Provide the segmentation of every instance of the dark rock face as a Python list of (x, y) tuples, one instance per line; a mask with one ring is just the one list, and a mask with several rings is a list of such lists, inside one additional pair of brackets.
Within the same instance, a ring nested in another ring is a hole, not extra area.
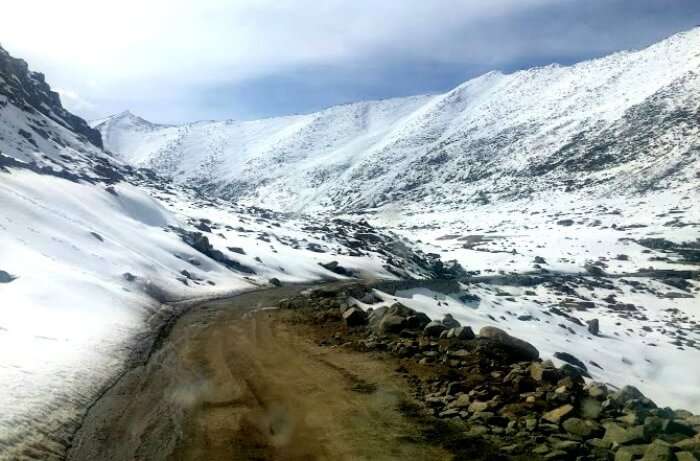
[(81, 135), (88, 141), (99, 148), (103, 147), (102, 139), (100, 132), (90, 127), (83, 119), (72, 114), (63, 108), (58, 93), (53, 92), (45, 80), (45, 76), (41, 73), (30, 71), (27, 64), (24, 60), (14, 58), (0, 46), (0, 95), (7, 97), (8, 101), (25, 111), (32, 113), (39, 112), (59, 124), (72, 131)]
[(173, 228), (174, 231), (178, 233), (183, 241), (194, 249), (216, 261), (221, 263), (232, 270), (248, 274), (256, 274), (253, 269), (225, 256), (222, 252), (213, 247), (206, 236), (199, 232), (192, 232), (177, 228)]
[(15, 280), (17, 278), (5, 271), (1, 270), (0, 271), (0, 283), (9, 283)]

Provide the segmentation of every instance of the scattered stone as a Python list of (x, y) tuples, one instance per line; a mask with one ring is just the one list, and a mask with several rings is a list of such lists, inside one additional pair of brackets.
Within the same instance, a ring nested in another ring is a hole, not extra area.
[(396, 314), (388, 314), (383, 317), (379, 323), (378, 329), (380, 334), (397, 334), (401, 331), (406, 327), (406, 318)]
[(601, 427), (596, 423), (578, 418), (573, 417), (564, 421), (562, 427), (568, 432), (572, 434), (586, 438), (588, 438), (597, 432), (600, 432)]
[(615, 461), (632, 461), (639, 458), (644, 455), (645, 450), (646, 452), (647, 445), (629, 445), (620, 447), (615, 454)]
[(16, 277), (3, 270), (0, 270), (0, 283), (9, 283), (15, 280), (17, 278)]
[(678, 461), (698, 461), (697, 457), (693, 455), (693, 453), (686, 451), (680, 451), (675, 453), (676, 459)]
[(461, 340), (470, 340), (475, 338), (475, 335), (471, 327), (465, 326), (461, 326), (459, 327), (450, 329), (448, 333), (448, 338), (453, 338)]
[(670, 444), (659, 439), (656, 439), (647, 447), (642, 458), (642, 461), (674, 461), (674, 456)]
[(461, 326), (460, 322), (453, 318), (452, 314), (446, 313), (442, 321), (442, 323), (445, 327), (449, 329), (452, 328), (456, 328)]
[(559, 375), (557, 371), (551, 362), (547, 363), (543, 362), (532, 362), (529, 367), (530, 375), (535, 381), (542, 382), (544, 381), (549, 382), (554, 382), (558, 379)]
[(426, 325), (423, 330), (423, 334), (430, 337), (439, 337), (442, 332), (446, 330), (446, 327), (439, 321), (432, 321)]
[(479, 333), (480, 337), (488, 338), (508, 348), (522, 358), (528, 360), (535, 360), (540, 357), (538, 350), (531, 344), (523, 340), (511, 336), (504, 331), (496, 327), (487, 326), (482, 328)]
[(593, 320), (589, 320), (586, 322), (588, 330), (590, 333), (597, 336), (598, 335), (600, 331), (599, 326), (599, 320), (597, 319), (591, 319)]
[(411, 316), (406, 317), (405, 328), (417, 330), (422, 330), (426, 325), (430, 323), (430, 319), (425, 313), (419, 312), (414, 315), (409, 315)]
[(368, 322), (366, 313), (361, 309), (357, 307), (351, 307), (343, 312), (342, 317), (345, 322), (346, 326), (351, 327), (362, 326), (367, 324)]
[(626, 428), (616, 423), (606, 423), (604, 426), (606, 430), (603, 439), (616, 444), (623, 445), (639, 443), (643, 443), (646, 439), (645, 435), (644, 426), (640, 425), (629, 428)]
[(274, 286), (277, 287), (281, 286), (281, 282), (278, 278), (274, 278), (274, 277), (269, 279), (269, 283)]
[(594, 398), (588, 397), (581, 400), (580, 405), (580, 410), (581, 414), (584, 418), (593, 419), (598, 419), (602, 411), (602, 403), (598, 400)]
[(545, 413), (542, 418), (552, 423), (557, 424), (569, 415), (574, 411), (574, 407), (570, 404), (565, 404), (555, 409)]
[(574, 356), (566, 352), (555, 352), (554, 357), (584, 370), (588, 370), (585, 364)]

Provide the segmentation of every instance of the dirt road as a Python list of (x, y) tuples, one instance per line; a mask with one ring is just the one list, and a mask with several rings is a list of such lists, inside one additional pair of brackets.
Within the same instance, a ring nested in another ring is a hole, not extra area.
[(304, 330), (304, 326), (287, 321), (284, 312), (256, 311), (296, 292), (300, 288), (283, 287), (276, 289), (248, 294), (193, 310), (179, 319), (146, 364), (129, 372), (92, 407), (67, 456), (71, 460), (334, 460), (450, 459), (449, 455), (436, 447), (415, 442), (420, 439), (415, 422), (401, 413), (400, 406), (410, 400), (405, 394), (406, 386), (386, 362), (361, 354), (316, 346)]

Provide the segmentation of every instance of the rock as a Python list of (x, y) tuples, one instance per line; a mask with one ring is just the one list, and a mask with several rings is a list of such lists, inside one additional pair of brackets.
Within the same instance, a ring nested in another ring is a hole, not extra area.
[(446, 330), (446, 328), (441, 322), (437, 321), (432, 321), (426, 325), (423, 330), (423, 334), (430, 337), (439, 337), (442, 332)]
[[(327, 263), (317, 263), (322, 267), (330, 271), (339, 275), (350, 277), (354, 276), (353, 272), (345, 267), (339, 265), (338, 261), (332, 261)], [(319, 252), (323, 252), (319, 246), (311, 247), (312, 243), (307, 246), (308, 250)]]
[(581, 400), (580, 405), (580, 410), (581, 414), (584, 418), (593, 419), (598, 419), (602, 411), (602, 405), (600, 401), (590, 397), (588, 397)]
[(631, 400), (641, 400), (646, 398), (637, 388), (633, 386), (628, 385), (615, 392), (611, 395), (611, 399), (622, 406)]
[(396, 314), (388, 314), (383, 317), (379, 323), (378, 328), (378, 332), (381, 334), (397, 334), (406, 327), (406, 318)]
[(423, 329), (430, 322), (430, 318), (425, 314), (421, 312), (419, 312), (414, 315), (409, 315), (411, 316), (406, 317), (406, 323), (405, 328), (419, 330)]
[(645, 435), (644, 426), (641, 425), (630, 428), (626, 428), (616, 423), (606, 423), (604, 426), (606, 430), (603, 439), (607, 441), (621, 445), (625, 445), (639, 443), (643, 443), (645, 440)]
[(562, 427), (568, 432), (572, 434), (586, 438), (591, 437), (594, 433), (599, 432), (601, 428), (598, 424), (591, 421), (587, 421), (579, 418), (572, 417), (564, 421)]
[(571, 219), (563, 219), (556, 222), (558, 225), (565, 226), (570, 226), (574, 224), (574, 221)]
[(674, 461), (674, 456), (670, 444), (661, 440), (657, 439), (650, 443), (644, 453), (644, 455), (641, 459), (641, 461)]
[(470, 327), (460, 327), (455, 328), (451, 328), (447, 333), (447, 337), (448, 339), (452, 338), (462, 340), (469, 340), (475, 338), (475, 334)]
[(468, 407), (470, 412), (474, 413), (478, 413), (486, 411), (490, 406), (490, 402), (479, 401), (475, 401), (470, 403), (469, 407)]
[(675, 452), (676, 460), (679, 461), (698, 461), (697, 457), (693, 455), (693, 453), (686, 451)]
[[(132, 282), (138, 278), (134, 275), (128, 272), (126, 272), (122, 274), (122, 277), (128, 282)], [(0, 274), (0, 280), (1, 282), (1, 278), (2, 274)]]
[(228, 250), (234, 253), (235, 253), (243, 255), (247, 254), (243, 251), (245, 250), (239, 247), (227, 247)]
[(539, 352), (534, 346), (527, 342), (518, 338), (513, 337), (504, 331), (498, 328), (490, 326), (482, 327), (479, 333), (480, 337), (488, 338), (508, 348), (518, 356), (523, 359), (528, 360), (536, 360), (539, 356)]
[(603, 399), (608, 395), (608, 391), (605, 385), (600, 383), (590, 383), (586, 388), (589, 396), (595, 399), (599, 400)]
[(673, 445), (678, 449), (684, 451), (688, 451), (700, 457), (700, 436), (695, 436), (695, 437), (682, 440)]
[(471, 403), (469, 395), (466, 394), (462, 394), (457, 397), (457, 399), (449, 403), (448, 406), (449, 408), (466, 409), (470, 407)]
[(577, 367), (584, 370), (588, 370), (587, 369), (586, 365), (580, 360), (571, 354), (564, 352), (555, 352), (553, 356), (561, 360)]
[(7, 272), (2, 270), (0, 270), (0, 283), (9, 283), (15, 280), (16, 278)]
[(460, 327), (461, 326), (460, 322), (455, 319), (454, 319), (452, 315), (448, 313), (449, 314), (445, 314), (444, 319), (443, 317), (442, 324), (448, 329)]
[(270, 284), (277, 287), (281, 286), (281, 282), (279, 279), (272, 277), (274, 278), (270, 278), (269, 281)]
[(692, 426), (682, 421), (670, 419), (666, 419), (662, 421), (661, 427), (661, 431), (666, 434), (677, 434), (682, 435), (688, 437), (695, 435), (696, 433)]
[(351, 307), (344, 311), (342, 315), (343, 319), (348, 327), (353, 327), (365, 325), (367, 324), (367, 316), (365, 312), (361, 309), (357, 307)]
[(632, 461), (641, 457), (644, 453), (648, 445), (630, 445), (620, 447), (615, 454), (615, 461)]
[(588, 331), (592, 334), (597, 336), (599, 333), (599, 320), (597, 319), (587, 320), (586, 322), (588, 329)]
[(546, 259), (540, 256), (535, 256), (534, 259), (534, 263), (537, 264), (546, 264)]
[(539, 362), (532, 362), (529, 367), (530, 375), (535, 381), (542, 382), (556, 382), (559, 376), (559, 374), (556, 369), (552, 366), (547, 366), (546, 364)]
[(561, 450), (554, 450), (544, 455), (543, 459), (546, 460), (553, 460), (551, 461), (560, 460), (566, 460), (570, 458), (569, 454), (565, 451)]
[(590, 274), (598, 277), (606, 275), (604, 270), (599, 266), (592, 264), (588, 263), (584, 265), (584, 269)]
[(566, 363), (560, 367), (560, 371), (567, 376), (573, 378), (577, 378), (586, 377), (590, 378), (590, 374), (585, 370), (576, 366)]
[(574, 408), (571, 404), (565, 404), (565, 405), (550, 411), (543, 414), (542, 418), (554, 424), (557, 424), (573, 412)]

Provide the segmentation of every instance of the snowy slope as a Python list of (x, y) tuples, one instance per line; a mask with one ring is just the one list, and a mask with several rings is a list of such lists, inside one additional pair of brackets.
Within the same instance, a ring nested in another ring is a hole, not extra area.
[(107, 148), (138, 166), (147, 166), (178, 181), (202, 185), (226, 197), (276, 209), (315, 209), (352, 210), (386, 204), (422, 202), (431, 206), (450, 206), (478, 199), (480, 192), (513, 199), (537, 190), (585, 188), (600, 195), (618, 191), (633, 192), (669, 187), (697, 178), (699, 152), (697, 119), (700, 111), (700, 27), (638, 51), (620, 53), (568, 67), (554, 65), (507, 74), (492, 72), (467, 82), (445, 94), (349, 104), (312, 114), (243, 122), (201, 122), (175, 127), (158, 127), (126, 113), (92, 124), (103, 133)]
[(62, 459), (87, 407), (112, 380), (116, 379), (129, 363), (148, 350), (160, 325), (181, 308), (171, 301), (200, 299), (268, 286), (275, 281), (292, 282), (346, 278), (354, 276), (393, 278), (400, 276), (424, 277), (434, 275), (435, 259), (414, 253), (397, 237), (379, 232), (367, 224), (319, 221), (205, 198), (185, 187), (176, 187), (151, 172), (134, 169), (102, 151), (100, 133), (90, 129), (84, 121), (66, 112), (43, 78), (0, 48), (0, 389), (0, 459)]

